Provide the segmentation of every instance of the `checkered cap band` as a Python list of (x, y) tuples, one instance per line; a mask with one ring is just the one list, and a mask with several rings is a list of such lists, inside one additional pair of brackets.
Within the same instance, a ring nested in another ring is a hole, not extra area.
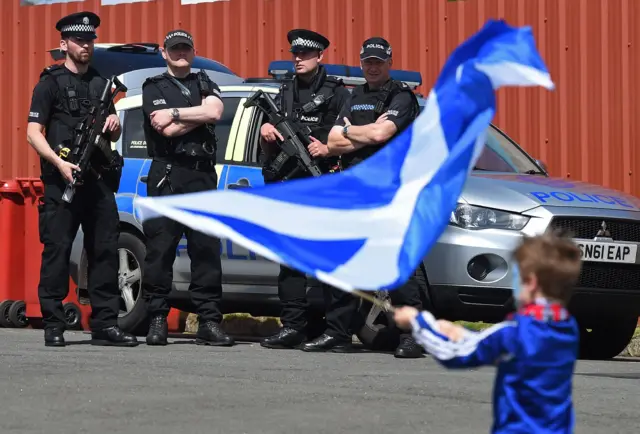
[(95, 28), (93, 25), (83, 24), (71, 24), (73, 25), (68, 25), (61, 28), (61, 32), (95, 32)]
[(324, 49), (323, 45), (316, 41), (306, 39), (302, 38), (298, 38), (294, 39), (291, 44), (292, 47), (303, 47), (322, 50)]

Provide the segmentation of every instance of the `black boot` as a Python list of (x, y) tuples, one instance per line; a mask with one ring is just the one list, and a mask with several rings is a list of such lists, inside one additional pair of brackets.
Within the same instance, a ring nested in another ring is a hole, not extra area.
[(136, 347), (139, 343), (134, 335), (124, 332), (117, 326), (112, 326), (101, 329), (92, 332), (92, 339), (91, 344), (94, 345), (110, 346), (129, 347)]
[(147, 345), (159, 345), (164, 346), (168, 344), (167, 338), (168, 334), (168, 326), (166, 317), (163, 315), (156, 315), (151, 318), (149, 331), (147, 335), (146, 340)]
[(423, 350), (421, 346), (417, 344), (417, 343), (413, 337), (410, 336), (401, 338), (401, 342), (396, 349), (394, 356), (397, 358), (421, 358), (423, 355)]
[(219, 324), (212, 321), (199, 322), (199, 327), (196, 336), (196, 344), (201, 345), (224, 346), (231, 346), (235, 344), (234, 339), (224, 332)]
[(291, 349), (300, 345), (305, 339), (305, 334), (292, 328), (284, 327), (278, 333), (272, 336), (268, 337), (261, 341), (261, 346), (274, 349)]
[(56, 327), (54, 328), (48, 328), (44, 330), (45, 338), (44, 336), (45, 342), (45, 346), (60, 347), (64, 347), (66, 344), (63, 336), (64, 330), (63, 328)]
[(348, 339), (331, 336), (325, 333), (316, 339), (301, 346), (301, 350), (308, 352), (322, 352), (326, 351), (339, 352), (351, 352), (353, 348), (352, 345), (352, 341)]

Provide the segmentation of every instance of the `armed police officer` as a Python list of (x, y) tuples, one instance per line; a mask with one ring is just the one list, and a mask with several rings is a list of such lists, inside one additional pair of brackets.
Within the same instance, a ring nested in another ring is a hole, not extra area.
[[(329, 131), (351, 95), (340, 80), (329, 76), (321, 63), (324, 51), (329, 47), (330, 41), (319, 33), (304, 29), (295, 29), (288, 32), (288, 39), (295, 68), (295, 76), (289, 83), (285, 82), (281, 88), (279, 102), (281, 111), (296, 122), (311, 129), (311, 143), (308, 147), (309, 154), (315, 158), (323, 174), (336, 170), (338, 157), (328, 157), (327, 141)], [(281, 320), (283, 327), (280, 332), (262, 341), (260, 345), (270, 348), (295, 348), (307, 339), (309, 330), (309, 303), (307, 297), (307, 281), (305, 273), (281, 265), (278, 280), (279, 297), (282, 305)], [(278, 182), (282, 179), (268, 170), (269, 165), (278, 153), (277, 140), (283, 141), (283, 137), (273, 125), (266, 123), (261, 128), (261, 145), (266, 158), (264, 174), (266, 182)], [(292, 178), (299, 178), (311, 176), (307, 171), (300, 171)], [(283, 167), (285, 171), (291, 169), (291, 165)], [(329, 290), (323, 285), (324, 292)]]
[[(118, 285), (118, 258), (117, 247), (119, 218), (114, 194), (118, 188), (121, 172), (121, 164), (106, 171), (96, 165), (86, 173), (70, 201), (62, 199), (64, 192), (81, 168), (66, 159), (86, 144), (78, 143), (75, 147), (77, 129), (87, 117), (91, 105), (97, 103), (107, 82), (90, 64), (94, 50), (95, 30), (100, 24), (100, 18), (92, 12), (78, 12), (62, 18), (56, 23), (56, 29), (61, 32), (60, 50), (66, 55), (63, 65), (52, 65), (43, 71), (33, 91), (27, 127), (27, 140), (40, 156), (41, 176), (44, 186), (44, 194), (38, 207), (40, 239), (44, 246), (42, 256), (38, 293), (44, 325), (45, 346), (64, 346), (65, 315), (61, 301), (68, 295), (68, 270), (71, 246), (81, 224), (84, 232), (84, 245), (88, 260), (88, 290), (92, 311), (90, 322), (93, 344), (102, 345), (134, 346), (138, 344), (135, 337), (122, 331), (117, 325), (120, 302), (120, 293)], [(102, 130), (105, 143), (117, 140), (121, 132), (119, 120), (112, 104)]]
[[(203, 71), (192, 73), (191, 68), (195, 55), (193, 36), (184, 30), (174, 30), (167, 33), (161, 52), (168, 68), (164, 73), (147, 79), (143, 85), (143, 103), (144, 129), (149, 157), (153, 159), (148, 175), (147, 190), (149, 197), (190, 193), (217, 189), (218, 179), (215, 168), (217, 147), (214, 124), (221, 118), (224, 109), (219, 88)], [(220, 240), (197, 231), (165, 217), (145, 221), (143, 228), (147, 240), (143, 284), (151, 321), (146, 341), (148, 345), (167, 345), (167, 317), (170, 307), (167, 300), (172, 288), (174, 262), (179, 242), (184, 232), (187, 239), (187, 250), (191, 263), (191, 296), (199, 317), (199, 328), (196, 335), (196, 344), (231, 346), (235, 341), (221, 329), (222, 316), (219, 306), (222, 297)]]
[[(392, 63), (392, 47), (384, 38), (374, 37), (363, 42), (360, 55), (361, 65), (367, 83), (354, 87), (350, 103), (340, 115), (329, 135), (328, 146), (330, 155), (340, 155), (344, 169), (352, 167), (373, 155), (410, 125), (419, 113), (419, 105), (414, 93), (406, 84), (391, 79), (390, 74)], [(349, 326), (357, 324), (360, 319), (356, 317), (358, 308), (358, 299), (348, 293), (334, 289), (330, 310), (338, 320), (330, 323), (339, 325), (339, 330), (333, 331), (345, 340), (350, 333)], [(419, 284), (415, 275), (403, 286), (390, 292), (392, 303), (413, 306), (419, 309), (422, 307)], [(394, 356), (401, 358), (416, 358), (422, 356), (422, 351), (409, 333), (403, 333)]]

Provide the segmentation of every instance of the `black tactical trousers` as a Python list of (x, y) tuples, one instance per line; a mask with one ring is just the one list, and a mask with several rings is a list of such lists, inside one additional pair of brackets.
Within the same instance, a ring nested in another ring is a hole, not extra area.
[(309, 309), (309, 304), (306, 293), (307, 285), (306, 274), (280, 264), (280, 272), (278, 278), (278, 294), (282, 305), (281, 316), (281, 321), (284, 327), (291, 328), (304, 333), (307, 324), (307, 313)]
[[(203, 234), (166, 217), (160, 217), (144, 221), (143, 228), (146, 238), (146, 254), (143, 277), (143, 292), (148, 305), (150, 315), (167, 315), (170, 309), (167, 299), (171, 291), (173, 278), (173, 266), (181, 236), (185, 234), (187, 241), (187, 250), (191, 266), (191, 281), (189, 289), (197, 313), (202, 321), (213, 321), (219, 323), (223, 320), (219, 307), (222, 296), (221, 244), (219, 239)], [(159, 189), (157, 186), (165, 175), (166, 163), (153, 160), (148, 174), (147, 193), (149, 197), (198, 192), (217, 189), (217, 175), (213, 167), (207, 171), (197, 170), (173, 164), (168, 180)]]
[[(331, 299), (326, 317), (327, 327), (327, 334), (341, 338), (350, 339), (357, 329), (364, 325), (365, 318), (359, 315), (358, 310), (360, 302), (360, 298), (349, 293), (332, 287), (331, 294)], [(420, 310), (422, 307), (419, 284), (416, 278), (417, 269), (412, 276), (406, 283), (395, 289), (389, 291), (392, 306), (411, 306)], [(411, 333), (403, 330), (400, 336), (405, 337), (411, 336)]]
[(88, 261), (88, 290), (92, 311), (88, 324), (94, 330), (116, 325), (120, 306), (120, 293), (118, 285), (118, 254), (117, 249), (119, 220), (114, 192), (107, 187), (104, 181), (89, 177), (82, 186), (78, 186), (73, 201), (69, 204), (61, 200), (66, 184), (58, 173), (44, 178), (44, 194), (38, 206), (39, 214), (39, 233), (43, 249), (38, 293), (43, 319), (44, 328), (63, 327), (66, 323), (61, 301), (69, 294), (69, 262), (72, 244), (81, 225), (84, 233), (84, 246)]
[[(310, 332), (307, 328), (308, 325), (310, 304), (307, 297), (307, 279), (305, 273), (296, 270), (280, 264), (280, 272), (278, 278), (278, 294), (282, 307), (280, 316), (283, 327), (291, 328), (301, 332)], [(324, 283), (320, 283), (323, 293), (325, 309), (327, 309), (331, 300), (331, 288)]]

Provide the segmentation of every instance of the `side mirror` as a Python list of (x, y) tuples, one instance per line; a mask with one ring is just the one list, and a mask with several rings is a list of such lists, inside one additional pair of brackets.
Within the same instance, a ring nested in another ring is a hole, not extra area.
[(538, 159), (536, 159), (536, 164), (542, 168), (545, 173), (548, 173), (548, 169), (546, 164), (542, 161)]

